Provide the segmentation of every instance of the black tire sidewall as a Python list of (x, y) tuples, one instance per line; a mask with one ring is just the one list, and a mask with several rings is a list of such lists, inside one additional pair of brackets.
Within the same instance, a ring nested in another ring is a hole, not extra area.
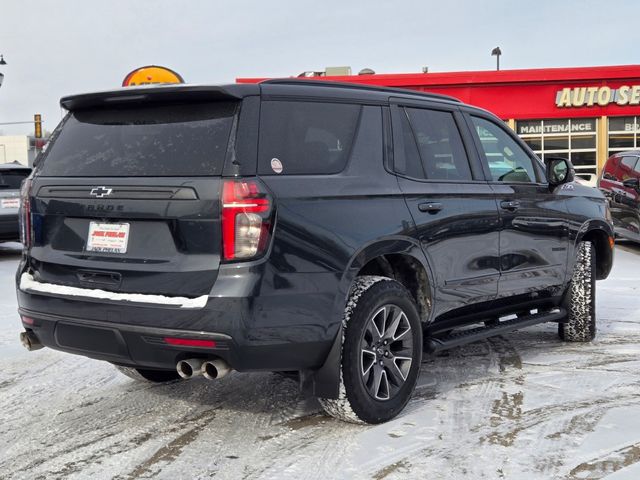
[[(585, 338), (579, 341), (590, 341), (595, 338), (597, 329), (596, 318), (596, 250), (594, 244), (590, 242), (582, 242), (587, 244), (590, 252), (590, 286), (589, 284), (590, 292), (589, 312), (590, 320), (587, 326), (588, 330), (586, 333)], [(569, 313), (573, 302), (581, 300), (573, 298), (571, 282), (565, 294), (565, 299), (562, 303)], [(561, 323), (558, 326), (558, 333), (561, 340), (566, 341), (577, 341), (568, 336), (565, 330), (567, 324)], [(574, 320), (569, 317), (568, 319), (570, 322)], [(570, 317), (570, 313), (566, 314)]]
[(589, 306), (590, 310), (590, 315), (591, 319), (590, 326), (591, 339), (593, 340), (595, 337), (597, 332), (596, 319), (596, 303), (597, 299), (596, 294), (596, 277), (597, 273), (596, 268), (596, 250), (594, 244), (590, 243), (591, 274), (590, 278), (591, 286), (591, 301)]
[[(410, 295), (402, 285), (395, 281), (388, 280), (375, 283), (360, 296), (347, 324), (343, 346), (342, 368), (343, 380), (348, 400), (355, 414), (363, 421), (367, 423), (379, 423), (384, 422), (396, 416), (404, 407), (410, 398), (415, 386), (420, 369), (422, 354), (422, 327), (415, 304)], [(386, 401), (376, 400), (369, 393), (363, 383), (360, 368), (360, 344), (362, 333), (373, 313), (383, 306), (389, 304), (396, 305), (402, 309), (407, 316), (413, 333), (413, 361), (405, 383), (394, 397)]]

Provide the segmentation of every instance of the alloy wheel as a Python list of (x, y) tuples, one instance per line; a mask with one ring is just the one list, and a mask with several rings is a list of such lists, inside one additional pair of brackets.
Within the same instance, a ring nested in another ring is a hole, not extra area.
[(367, 323), (360, 342), (360, 364), (363, 383), (369, 394), (375, 399), (384, 401), (393, 398), (404, 385), (411, 367), (413, 356), (413, 333), (408, 318), (404, 311), (396, 305), (388, 304), (376, 310)]

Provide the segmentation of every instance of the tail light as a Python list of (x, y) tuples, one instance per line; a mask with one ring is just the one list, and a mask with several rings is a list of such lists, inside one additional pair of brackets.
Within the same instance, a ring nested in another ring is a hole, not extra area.
[(272, 202), (266, 191), (257, 180), (224, 180), (222, 191), (222, 241), (223, 259), (227, 261), (255, 258), (263, 254), (269, 243), (272, 213)]
[(25, 249), (31, 248), (32, 232), (31, 209), (30, 202), (31, 178), (29, 177), (23, 181), (20, 192), (19, 228), (21, 241)]

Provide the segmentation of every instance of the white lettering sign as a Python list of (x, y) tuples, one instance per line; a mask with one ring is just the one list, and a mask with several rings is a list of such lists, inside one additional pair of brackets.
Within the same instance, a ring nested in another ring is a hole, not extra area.
[(587, 87), (564, 88), (556, 93), (556, 105), (561, 108), (572, 107), (595, 106), (605, 106), (614, 103), (621, 106), (630, 105), (640, 105), (640, 85), (634, 85), (632, 86), (622, 86), (617, 89), (613, 89), (607, 86), (595, 87), (597, 86)]
[(595, 127), (593, 120), (583, 120), (573, 119), (570, 126), (568, 120), (562, 121), (557, 120), (547, 121), (542, 126), (540, 122), (536, 122), (531, 124), (527, 123), (518, 124), (518, 134), (522, 135), (531, 134), (569, 133), (569, 131), (586, 133), (593, 132)]

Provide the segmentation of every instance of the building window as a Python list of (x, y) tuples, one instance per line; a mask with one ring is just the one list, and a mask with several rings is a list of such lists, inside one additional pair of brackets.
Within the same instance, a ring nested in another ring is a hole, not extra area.
[(576, 174), (596, 174), (597, 168), (597, 119), (558, 119), (517, 121), (516, 132), (543, 161), (545, 156), (558, 156), (570, 159), (576, 169)]
[(608, 156), (618, 152), (640, 148), (640, 117), (610, 117), (608, 127)]

